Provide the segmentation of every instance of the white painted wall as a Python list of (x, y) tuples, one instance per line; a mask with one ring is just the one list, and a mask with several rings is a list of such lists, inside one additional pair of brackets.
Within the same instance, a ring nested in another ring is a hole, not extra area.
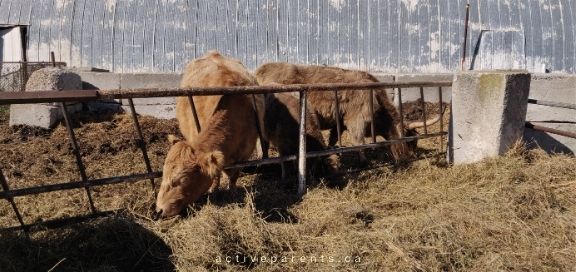
[(0, 30), (0, 44), (1, 42), (0, 48), (2, 49), (0, 61), (4, 62), (19, 61), (23, 61), (23, 55), (21, 35), (21, 27), (14, 27), (8, 29)]

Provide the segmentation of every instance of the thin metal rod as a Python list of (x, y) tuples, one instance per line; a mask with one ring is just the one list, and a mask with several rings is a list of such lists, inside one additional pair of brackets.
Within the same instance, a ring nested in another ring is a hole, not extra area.
[(198, 116), (194, 101), (192, 95), (188, 95), (188, 98), (191, 109), (196, 126), (197, 131), (198, 135), (201, 131), (201, 127)]
[(53, 51), (51, 51), (50, 54), (50, 56), (52, 67), (56, 67), (55, 55)]
[(370, 111), (371, 119), (371, 133), (372, 143), (375, 143), (376, 141), (375, 129), (374, 118), (374, 101), (373, 99), (374, 93), (373, 89), (370, 89), (369, 92), (370, 97), (369, 100)]
[[(69, 114), (67, 108), (66, 103), (61, 103), (62, 114), (63, 114), (66, 126), (69, 136), (73, 149), (74, 154), (76, 159), (76, 163), (80, 173), (83, 182), (88, 182), (87, 176), (85, 172), (85, 167), (82, 161), (80, 150), (78, 146), (77, 142), (70, 120)], [(91, 193), (88, 186), (84, 186), (86, 192), (90, 206), (91, 212), (94, 213), (97, 212), (92, 199)]]
[[(150, 161), (147, 152), (146, 144), (144, 138), (139, 122), (135, 108), (132, 97), (128, 99), (128, 100), (135, 129), (136, 129), (138, 137), (137, 145), (140, 149), (141, 150), (146, 167), (146, 169), (148, 173), (152, 173), (152, 169)], [(153, 178), (151, 178), (150, 181), (153, 193), (155, 190), (155, 183)]]
[[(361, 151), (359, 150), (371, 149), (388, 146), (393, 144), (412, 141), (419, 139), (423, 139), (442, 136), (448, 134), (445, 132), (439, 132), (437, 133), (433, 133), (426, 135), (412, 136), (408, 137), (404, 137), (400, 139), (391, 140), (348, 147), (341, 147), (318, 151), (312, 151), (306, 153), (306, 158), (313, 158), (336, 154)], [(290, 155), (288, 156), (276, 157), (263, 160), (257, 160), (240, 162), (230, 165), (226, 166), (225, 169), (243, 168), (246, 167), (259, 166), (271, 164), (277, 164), (289, 161), (293, 161), (298, 159), (298, 155)]]
[(403, 111), (402, 94), (402, 89), (400, 88), (398, 88), (398, 107), (400, 116), (400, 120), (401, 130), (402, 136), (404, 136), (404, 116)]
[(267, 150), (268, 146), (264, 143), (265, 140), (262, 129), (260, 125), (260, 120), (258, 111), (257, 106), (256, 98), (254, 94), (250, 96), (252, 96), (252, 103), (254, 110), (255, 124), (259, 138), (260, 138), (260, 144), (262, 152), (262, 158), (268, 158)]
[[(22, 216), (18, 209), (16, 204), (12, 197), (6, 198), (10, 205), (11, 203), (12, 208), (15, 213), (18, 220), (23, 230), (26, 231), (25, 224)], [(9, 186), (5, 177), (0, 168), (0, 185), (1, 185), (4, 192), (10, 191)]]
[(534, 125), (534, 124), (530, 122), (526, 122), (525, 125), (526, 128), (533, 129), (533, 130), (545, 132), (554, 134), (567, 137), (576, 139), (576, 132), (563, 131), (561, 130), (556, 129), (538, 125)]
[(335, 116), (337, 132), (337, 137), (339, 146), (342, 146), (341, 136), (342, 130), (340, 121), (341, 119), (340, 110), (340, 106), (338, 92), (337, 90), (334, 90), (335, 106)]
[[(57, 191), (77, 189), (85, 187), (92, 187), (115, 184), (127, 182), (136, 182), (142, 180), (162, 177), (162, 172), (154, 172), (132, 175), (105, 178), (86, 181), (66, 182), (55, 184), (5, 191), (0, 192), (0, 199), (5, 199), (29, 195), (33, 195)], [(393, 144), (411, 141), (418, 139), (423, 139), (442, 136), (448, 134), (445, 132), (440, 132), (431, 134), (408, 137), (394, 140), (388, 140), (380, 142), (349, 147), (344, 147), (318, 151), (308, 152), (306, 157), (309, 158), (319, 157), (334, 154), (351, 152), (355, 152), (359, 150), (370, 149), (387, 146)], [(298, 160), (298, 155), (291, 155), (289, 156), (278, 157), (261, 160), (257, 160), (241, 162), (226, 166), (225, 169), (230, 169), (281, 163), (284, 162)]]
[(19, 104), (76, 101), (85, 101), (136, 98), (167, 97), (196, 95), (201, 96), (232, 94), (263, 94), (270, 93), (322, 91), (347, 90), (354, 90), (376, 88), (400, 88), (429, 87), (448, 87), (452, 86), (452, 81), (446, 81), (442, 82), (418, 82), (396, 83), (374, 82), (369, 83), (309, 84), (282, 85), (266, 86), (244, 86), (226, 87), (192, 88), (183, 89), (177, 88), (120, 89), (100, 90), (77, 90), (57, 91), (17, 92), (0, 92), (0, 105), (9, 104)]
[[(443, 117), (442, 115), (443, 111), (443, 102), (442, 91), (442, 87), (438, 87), (438, 93), (440, 108), (439, 106), (440, 122), (440, 132), (444, 132)], [(443, 133), (440, 137), (440, 152), (442, 152), (444, 151), (443, 142), (444, 140)]]
[(530, 104), (534, 104), (546, 106), (571, 109), (576, 109), (576, 104), (573, 104), (560, 102), (546, 101), (534, 99), (528, 99), (528, 103)]
[(464, 66), (467, 53), (467, 42), (468, 36), (469, 20), (470, 6), (469, 2), (466, 6), (466, 13), (465, 20), (464, 33), (463, 48), (462, 52), (461, 65), (461, 70), (464, 71)]
[(298, 196), (302, 196), (305, 192), (306, 186), (306, 116), (307, 108), (306, 110), (307, 102), (307, 92), (300, 92), (300, 114), (299, 137), (299, 141), (298, 164)]
[(424, 95), (424, 91), (423, 87), (420, 87), (420, 91), (421, 105), (423, 113), (424, 129), (425, 134), (428, 134), (428, 131), (426, 122), (428, 119), (427, 120), (426, 105)]
[(147, 179), (156, 178), (162, 178), (162, 172), (154, 172), (152, 173), (136, 174), (136, 175), (112, 177), (108, 178), (96, 179), (89, 181), (64, 182), (62, 183), (46, 185), (12, 190), (0, 192), (0, 199), (5, 199), (28, 195), (33, 195), (50, 192), (68, 190), (107, 185), (129, 182), (134, 182)]

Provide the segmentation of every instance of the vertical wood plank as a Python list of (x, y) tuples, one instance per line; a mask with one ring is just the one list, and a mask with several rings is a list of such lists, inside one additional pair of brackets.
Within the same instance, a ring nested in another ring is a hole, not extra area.
[(563, 20), (564, 28), (564, 34), (565, 66), (565, 71), (575, 73), (576, 71), (576, 34), (575, 36), (576, 27), (570, 4), (575, 1), (565, 0), (561, 0), (560, 2)]
[(114, 71), (114, 49), (115, 27), (116, 12), (117, 0), (105, 0), (105, 6), (103, 24), (103, 35), (102, 39), (103, 43), (101, 47), (102, 52), (101, 55), (102, 62), (101, 63), (102, 68)]

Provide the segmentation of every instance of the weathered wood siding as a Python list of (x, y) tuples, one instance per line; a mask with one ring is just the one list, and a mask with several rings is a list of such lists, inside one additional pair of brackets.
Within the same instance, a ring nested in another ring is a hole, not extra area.
[[(0, 24), (29, 24), (27, 56), (30, 61), (48, 61), (50, 51), (54, 51), (58, 61), (64, 61), (73, 66), (91, 66), (119, 72), (179, 72), (187, 61), (211, 49), (217, 49), (242, 61), (252, 69), (265, 62), (276, 61), (333, 65), (388, 72), (447, 72), (459, 69), (464, 23), (466, 0), (196, 0), (0, 0)], [(475, 69), (506, 68), (523, 68), (538, 72), (546, 70), (576, 73), (576, 0), (471, 0), (469, 47), (467, 67)]]

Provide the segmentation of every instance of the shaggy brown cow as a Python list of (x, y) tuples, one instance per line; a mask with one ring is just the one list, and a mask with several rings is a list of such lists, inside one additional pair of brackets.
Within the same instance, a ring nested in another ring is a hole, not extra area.
[[(286, 63), (268, 63), (259, 67), (256, 72), (256, 78), (259, 84), (267, 84), (273, 82), (284, 84), (342, 83), (379, 82), (376, 78), (369, 73), (332, 67), (295, 65)], [(369, 91), (361, 91), (345, 90), (338, 92), (340, 107), (341, 122), (351, 133), (353, 144), (357, 145), (364, 143), (365, 131), (370, 129), (370, 120)], [(375, 118), (380, 118), (375, 123), (377, 134), (384, 136), (387, 140), (400, 138), (405, 134), (401, 130), (399, 114), (389, 99), (384, 89), (374, 89), (375, 96), (374, 103)], [(308, 98), (314, 110), (318, 115), (322, 129), (333, 129), (336, 125), (335, 100), (333, 92), (318, 91), (309, 93)], [(397, 160), (411, 156), (412, 151), (405, 142), (391, 145), (392, 156)], [(360, 152), (360, 160), (366, 161), (364, 154)], [(331, 136), (331, 144), (334, 144), (335, 137)]]
[[(276, 147), (281, 156), (293, 155), (297, 153), (299, 141), (299, 100), (292, 95), (287, 93), (268, 94), (265, 101), (265, 108), (264, 129), (267, 139)], [(306, 152), (324, 150), (326, 146), (324, 139), (321, 133), (318, 118), (315, 113), (307, 112), (306, 117)], [(337, 173), (339, 168), (339, 163), (336, 154), (325, 158), (323, 161), (316, 161), (311, 163), (313, 169), (318, 168), (315, 166), (323, 166), (322, 169), (326, 171), (328, 175)], [(282, 163), (282, 177), (285, 178), (285, 165)], [(308, 109), (312, 106), (308, 104)]]
[[(236, 95), (212, 96), (202, 96), (194, 97), (202, 132), (197, 133), (194, 120), (187, 97), (178, 98), (177, 107), (177, 118), (179, 122), (180, 130), (187, 140), (179, 140), (174, 137), (169, 137), (172, 145), (167, 155), (163, 169), (163, 177), (156, 203), (156, 211), (164, 217), (174, 216), (189, 204), (195, 201), (202, 195), (218, 186), (222, 171), (228, 176), (231, 186), (235, 185), (240, 169), (223, 170), (224, 166), (239, 161), (247, 160), (253, 153), (258, 135), (255, 125), (256, 119), (251, 95)], [(256, 81), (238, 61), (224, 57), (213, 51), (187, 65), (180, 87), (205, 87), (257, 85)], [(261, 98), (256, 102), (263, 111), (263, 102)]]

